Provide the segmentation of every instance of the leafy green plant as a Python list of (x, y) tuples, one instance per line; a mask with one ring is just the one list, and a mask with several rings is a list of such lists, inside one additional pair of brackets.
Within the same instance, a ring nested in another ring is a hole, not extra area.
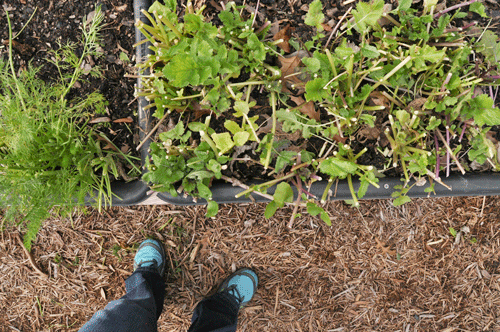
[[(110, 178), (119, 176), (115, 162), (118, 155), (130, 161), (130, 157), (103, 149), (102, 144), (109, 141), (95, 130), (88, 122), (92, 115), (105, 112), (106, 101), (101, 94), (94, 92), (85, 97), (68, 98), (69, 93), (76, 82), (82, 79), (82, 60), (88, 56), (99, 56), (98, 48), (99, 42), (98, 34), (103, 18), (101, 10), (97, 6), (93, 20), (83, 22), (81, 46), (84, 48), (80, 56), (75, 55), (76, 44), (68, 44), (53, 53), (53, 62), (60, 74), (60, 80), (52, 84), (45, 83), (37, 77), (38, 68), (29, 65), (27, 69), (18, 73), (15, 71), (12, 54), (12, 34), (8, 12), (7, 17), (9, 25), (9, 54), (8, 61), (0, 60), (0, 193), (0, 206), (6, 207), (6, 220), (15, 221), (27, 227), (23, 242), (29, 250), (42, 223), (48, 216), (52, 207), (57, 207), (60, 213), (71, 210), (75, 205), (83, 203), (87, 194), (96, 201), (99, 206), (109, 204), (111, 197)], [(89, 74), (96, 76), (101, 72), (95, 66)]]
[[(426, 192), (432, 193), (436, 184), (447, 186), (441, 174), (448, 176), (452, 165), (462, 173), (469, 169), (472, 162), (489, 164), (495, 170), (499, 169), (496, 145), (490, 138), (490, 127), (500, 124), (500, 109), (494, 106), (494, 93), (486, 89), (498, 84), (498, 38), (488, 31), (479, 36), (471, 36), (468, 30), (473, 24), (463, 27), (453, 27), (454, 20), (465, 17), (462, 4), (437, 12), (437, 0), (427, 1), (417, 9), (411, 0), (400, 0), (398, 8), (388, 11), (383, 0), (357, 3), (351, 17), (325, 40), (323, 7), (320, 0), (310, 3), (304, 23), (314, 30), (313, 37), (304, 43), (305, 55), (287, 55), (275, 47), (283, 41), (266, 42), (267, 26), (253, 27), (253, 14), (243, 18), (242, 9), (230, 1), (218, 16), (222, 24), (217, 27), (205, 19), (202, 8), (195, 12), (188, 2), (183, 19), (177, 16), (175, 0), (163, 5), (156, 1), (147, 13), (151, 24), (137, 23), (155, 53), (137, 66), (142, 69), (150, 68), (150, 74), (143, 76), (143, 87), (137, 94), (147, 97), (156, 109), (154, 115), (161, 121), (168, 119), (176, 124), (158, 135), (159, 140), (151, 145), (151, 155), (144, 178), (156, 190), (204, 198), (209, 202), (208, 215), (212, 216), (218, 211), (210, 190), (212, 180), (223, 179), (245, 189), (235, 197), (256, 193), (270, 200), (265, 212), (265, 217), (271, 217), (277, 209), (288, 205), (294, 207), (289, 226), (297, 214), (299, 206), (328, 223), (330, 219), (317, 202), (324, 202), (331, 194), (332, 183), (346, 178), (353, 198), (347, 202), (357, 207), (370, 186), (378, 187), (379, 178), (390, 172), (401, 175), (402, 183), (393, 194), (395, 206), (410, 201), (407, 194), (414, 185), (430, 182)], [(232, 177), (227, 168), (239, 162), (252, 162), (264, 175), (261, 183), (247, 185)], [(317, 197), (309, 192), (311, 186), (324, 178), (329, 180), (322, 197)], [(483, 16), (485, 12), (481, 3), (473, 3), (468, 9)], [(253, 159), (237, 158), (239, 151), (252, 149)], [(359, 136), (371, 140), (370, 148), (358, 143)], [(385, 162), (369, 166), (368, 161), (382, 157)], [(471, 63), (473, 54), (481, 58), (483, 62)], [(300, 45), (290, 39), (295, 49)], [(356, 189), (353, 179), (360, 180)], [(274, 187), (273, 195), (267, 192)]]

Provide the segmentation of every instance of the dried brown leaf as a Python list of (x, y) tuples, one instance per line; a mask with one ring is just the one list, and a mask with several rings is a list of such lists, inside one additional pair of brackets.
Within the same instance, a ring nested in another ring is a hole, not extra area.
[(89, 121), (90, 124), (100, 123), (104, 123), (111, 122), (111, 119), (108, 117), (97, 117), (99, 118), (95, 118)]
[(282, 76), (281, 78), (283, 82), (282, 89), (285, 92), (289, 92), (293, 85), (295, 89), (299, 89), (299, 93), (303, 93), (305, 90), (304, 88), (305, 84), (299, 77), (300, 73), (301, 59), (299, 56), (294, 56), (290, 57), (278, 57), (281, 65), (281, 70)]
[(406, 109), (407, 111), (416, 110), (422, 110), (423, 105), (426, 103), (427, 99), (428, 98), (423, 98), (418, 98), (409, 103)]
[(300, 112), (312, 119), (317, 120), (315, 121), (320, 121), (320, 112), (315, 110), (315, 107), (313, 102), (312, 101), (306, 102), (305, 101), (302, 97), (298, 97), (291, 95), (290, 94), (290, 99), (297, 105)]
[(374, 91), (370, 93), (370, 105), (383, 106), (388, 109), (390, 107), (391, 103), (390, 101), (385, 95), (378, 91)]
[[(358, 140), (362, 143), (364, 143), (367, 139), (371, 140), (378, 139), (380, 136), (381, 132), (379, 128), (375, 127), (364, 126), (357, 132), (356, 136)], [(361, 139), (364, 138), (364, 140)]]
[(331, 26), (329, 24), (323, 23), (321, 24), (325, 31), (330, 32), (333, 30)]
[[(14, 40), (12, 40), (12, 46), (15, 51), (22, 55), (31, 55), (34, 51), (34, 50), (30, 45), (26, 44), (20, 43)], [(4, 40), (3, 39), (2, 44), (8, 46), (9, 44), (9, 40)]]
[(113, 120), (114, 123), (132, 123), (133, 121), (134, 120), (130, 117), (126, 117), (128, 118), (124, 118)]
[(122, 152), (126, 154), (127, 153), (130, 151), (130, 148), (128, 144), (124, 144), (120, 149)]
[(295, 29), (288, 24), (287, 26), (274, 35), (273, 40), (277, 41), (278, 40), (282, 39), (284, 41), (280, 43), (279, 42), (278, 47), (279, 47), (285, 51), (286, 53), (290, 53), (290, 48), (289, 41), (291, 34)]
[(116, 11), (121, 12), (125, 11), (127, 9), (128, 5), (127, 4), (123, 4), (125, 5), (118, 6), (114, 8)]

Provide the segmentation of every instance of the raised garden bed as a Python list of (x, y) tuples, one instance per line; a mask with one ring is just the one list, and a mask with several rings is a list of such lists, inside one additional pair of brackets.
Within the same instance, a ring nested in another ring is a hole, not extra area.
[[(363, 195), (358, 195), (364, 199), (383, 198), (400, 197), (405, 196), (404, 199), (399, 199), (400, 203), (406, 201), (406, 197), (410, 198), (413, 197), (422, 197), (457, 196), (462, 196), (485, 195), (495, 195), (500, 194), (500, 174), (492, 172), (469, 172), (465, 174), (460, 174), (460, 172), (457, 172), (457, 163), (455, 163), (450, 159), (450, 161), (443, 161), (451, 166), (441, 167), (440, 172), (436, 172), (435, 167), (435, 160), (434, 162), (434, 166), (432, 166), (432, 174), (424, 174), (416, 172), (408, 177), (408, 171), (406, 176), (404, 175), (404, 171), (401, 167), (401, 164), (396, 167), (392, 167), (391, 171), (390, 167), (384, 167), (390, 169), (385, 171), (389, 176), (377, 178), (378, 182), (378, 188), (370, 184), (367, 189), (363, 191)], [(267, 195), (255, 194), (257, 193), (250, 191), (246, 191), (253, 198), (245, 197), (234, 197), (244, 191), (239, 187), (233, 184), (240, 185), (245, 181), (240, 181), (228, 174), (222, 170), (222, 177), (229, 181), (234, 183), (229, 183), (225, 181), (216, 179), (216, 176), (212, 176), (212, 177), (208, 183), (205, 183), (210, 185), (211, 197), (208, 193), (206, 197), (211, 201), (212, 200), (219, 203), (244, 202), (253, 201), (255, 200), (260, 201), (267, 201), (272, 198), (271, 196), (275, 194), (276, 184), (281, 181), (276, 181), (276, 183), (268, 188), (267, 188)], [(352, 187), (350, 187), (347, 180), (338, 178), (343, 178), (347, 177), (343, 174), (340, 174), (344, 176), (334, 177), (332, 176), (333, 180), (333, 184), (329, 185), (327, 181), (316, 181), (312, 183), (306, 181), (307, 179), (307, 175), (302, 173), (302, 179), (297, 181), (305, 184), (303, 186), (304, 188), (306, 183), (310, 184), (305, 191), (302, 188), (301, 191), (305, 200), (310, 198), (314, 195), (318, 200), (322, 197), (325, 197), (325, 190), (328, 185), (330, 192), (327, 191), (326, 198), (331, 199), (351, 200), (352, 203), (353, 196), (353, 192), (359, 194), (359, 190), (360, 186), (366, 186), (366, 180), (364, 184), (353, 176), (352, 179)], [(192, 204), (205, 204), (208, 202), (202, 198), (197, 199), (183, 193), (183, 189), (180, 185), (181, 182), (180, 179), (174, 187), (174, 191), (173, 191), (171, 186), (170, 188), (163, 187), (162, 190), (167, 190), (167, 193), (163, 192), (158, 193), (156, 196), (169, 203), (181, 205)], [(183, 114), (183, 110), (180, 110), (181, 106), (183, 107), (187, 105), (187, 103), (180, 103), (176, 106), (172, 106), (171, 109), (178, 112), (172, 112), (170, 126), (166, 124), (168, 124), (169, 118), (162, 112), (155, 111), (155, 115), (159, 118), (163, 117), (163, 120), (165, 120), (165, 126), (162, 131), (163, 132), (173, 131), (174, 127), (171, 123), (177, 124), (180, 118), (179, 114)], [(170, 58), (166, 57), (169, 60), (159, 59), (163, 56), (157, 53), (157, 45), (152, 48), (156, 51), (153, 52), (142, 44), (139, 52), (144, 52), (143, 55), (144, 57), (148, 51), (148, 54), (154, 53), (153, 57), (160, 55), (160, 57), (155, 61), (150, 61), (150, 64), (157, 63), (152, 67), (156, 69), (157, 67), (164, 68), (170, 68), (168, 69), (164, 69), (163, 72), (170, 70), (174, 67), (172, 66), (169, 67), (169, 61), (176, 61), (171, 59), (176, 56), (172, 54)], [(372, 50), (373, 45), (368, 43), (360, 45), (361, 41), (360, 37), (361, 33), (360, 31), (356, 31), (356, 26), (352, 30), (354, 33), (354, 37), (349, 37), (348, 41), (352, 44), (346, 47), (352, 49), (356, 47), (356, 43), (365, 49), (365, 50), (368, 55), (368, 50)], [(316, 10), (316, 13), (311, 13), (311, 8), (310, 10), (309, 19), (306, 15), (306, 21), (309, 20), (310, 25), (317, 25), (317, 29), (320, 30), (319, 24), (326, 28), (325, 22), (328, 20), (321, 20), (321, 9), (313, 9), (313, 11)], [(214, 120), (218, 125), (220, 127), (215, 127), (216, 132), (210, 134), (215, 136), (216, 138), (218, 133), (219, 134), (223, 132), (223, 124), (221, 120), (217, 121), (219, 116), (223, 119), (229, 119), (235, 120), (235, 118), (230, 116), (222, 116), (216, 112), (213, 116)], [(169, 97), (165, 97), (165, 99), (170, 98), (169, 101), (176, 100), (182, 100), (185, 96), (189, 96), (188, 98), (198, 93), (201, 88), (198, 88), (196, 92), (192, 92), (195, 90), (190, 90), (193, 86), (197, 86), (195, 81), (194, 85), (186, 84), (187, 93), (183, 95), (178, 95), (182, 98)], [(463, 117), (457, 119), (456, 123), (451, 124), (451, 120), (449, 125), (453, 128), (453, 133), (457, 132), (455, 137), (461, 134), (457, 133), (464, 127), (467, 119)], [(256, 92), (252, 92), (251, 97), (257, 104), (257, 109), (265, 107), (265, 103), (269, 101), (268, 97), (262, 98)], [(288, 86), (288, 89), (283, 89), (275, 90), (276, 94), (283, 93), (285, 96), (289, 94), (295, 95), (293, 98), (304, 97), (301, 93), (305, 92), (303, 91), (297, 93), (297, 89), (293, 89)], [(309, 60), (305, 61), (301, 61), (307, 64), (300, 64), (303, 71), (310, 75), (314, 75), (314, 71), (313, 67), (317, 64), (316, 63), (312, 64), (312, 61)], [(201, 114), (199, 116), (202, 120), (198, 120), (201, 124), (203, 119), (206, 119), (207, 114), (205, 109), (198, 104), (193, 110), (192, 105), (186, 107), (190, 107), (191, 114), (197, 112)], [(252, 178), (252, 174), (245, 180), (250, 180), (245, 185), (251, 186), (261, 184), (272, 179), (268, 177), (260, 180), (256, 180)], [(317, 33), (314, 37), (315, 30), (307, 32), (308, 31), (304, 32), (304, 36), (308, 34), (314, 36), (311, 38), (318, 40), (322, 40), (322, 44), (323, 46), (328, 36), (328, 33), (325, 33), (325, 38)], [(138, 14), (138, 9), (143, 8), (147, 8), (151, 5), (151, 1), (135, 1), (136, 9), (136, 14)], [(281, 175), (275, 178), (284, 177), (290, 174), (290, 170), (293, 166), (293, 163), (286, 166), (282, 171)], [(441, 145), (441, 149), (439, 153), (442, 155), (439, 159), (451, 158), (447, 154), (446, 149), (443, 148), (443, 144), (439, 141), (437, 146)], [(348, 137), (351, 142), (355, 143), (354, 137), (363, 128), (359, 127), (350, 133), (349, 133)], [(393, 10), (392, 12), (388, 14), (389, 18), (385, 17), (390, 21), (396, 21), (402, 17), (397, 17), (398, 12)], [(469, 160), (467, 154), (462, 152), (461, 156), (462, 160), (466, 162), (466, 168), (470, 169), (470, 164), (473, 160)], [(159, 13), (157, 11), (155, 18), (153, 19), (153, 13), (150, 13), (149, 18), (153, 20), (156, 20), (155, 24), (160, 26), (162, 23), (162, 19), (158, 17)], [(438, 4), (438, 7), (441, 6), (439, 10), (435, 8), (432, 9), (434, 14), (433, 15), (438, 19), (437, 15), (442, 16), (438, 12), (440, 11), (446, 14), (445, 8)], [(278, 69), (280, 64), (277, 60), (269, 60), (269, 53), (265, 60), (268, 61), (269, 66), (273, 65)], [(378, 83), (372, 79), (371, 82), (372, 85), (382, 86), (389, 89), (385, 91), (390, 91), (390, 84), (386, 82), (385, 84)], [(327, 121), (323, 119), (328, 114), (323, 110), (319, 110), (317, 104), (314, 109), (321, 115), (323, 123)], [(374, 151), (370, 151), (371, 159), (381, 156), (384, 153), (381, 151), (376, 151), (372, 150)], [(341, 24), (345, 24), (350, 20), (345, 18), (344, 13), (338, 13), (336, 16), (337, 19), (345, 19)], [(216, 20), (217, 14), (212, 13), (215, 10), (212, 8), (208, 10), (209, 14), (212, 18), (212, 20), (220, 23), (221, 22)], [(219, 151), (224, 148), (224, 142), (217, 142), (214, 151)], [(152, 171), (155, 171), (159, 165), (154, 161), (150, 159), (149, 168), (153, 167)], [(148, 35), (153, 36), (152, 38), (157, 42), (161, 43), (161, 35), (159, 38), (155, 39), (153, 30), (148, 30)], [(439, 52), (440, 51), (442, 52), (444, 47), (439, 45), (437, 46), (431, 46), (433, 51)], [(274, 84), (279, 84), (284, 83), (280, 80), (279, 82), (276, 78), (270, 78), (267, 82), (271, 82)], [(364, 146), (357, 145), (353, 145), (356, 153), (360, 153)], [(318, 100), (314, 100), (314, 97), (308, 98), (306, 95), (302, 102), (304, 103), (311, 101), (319, 102)], [(363, 7), (354, 7), (354, 10), (358, 18)], [(345, 51), (346, 45), (344, 44), (341, 45), (341, 40), (336, 40), (333, 38), (336, 43), (337, 47), (343, 47)], [(310, 59), (314, 57), (313, 53), (314, 51), (314, 47), (311, 47), (309, 53), (306, 57)], [(161, 141), (165, 142), (165, 139), (168, 140), (175, 141), (175, 137), (168, 137), (168, 135), (162, 134), (165, 135)], [(493, 169), (498, 166), (498, 161), (490, 158), (489, 162), (493, 164)], [(496, 65), (494, 63), (493, 65), (494, 68), (490, 67), (487, 70), (494, 73), (490, 75), (495, 75), (496, 71), (498, 68), (494, 67)], [(292, 188), (294, 195), (294, 200), (297, 196), (297, 188), (292, 182)], [(310, 116), (314, 115), (311, 110), (307, 111), (301, 110), (301, 113)], [(456, 149), (458, 145), (457, 140), (450, 145), (450, 149)], [(496, 79), (494, 79), (489, 81), (491, 86), (496, 89)], [(249, 115), (261, 114), (266, 112), (254, 111), (250, 110)], [(206, 103), (203, 97), (198, 98), (190, 100), (195, 100), (194, 104), (201, 101)], [(451, 167), (456, 168), (449, 176), (445, 173), (450, 172), (446, 168)], [(151, 24), (150, 20), (142, 16), (142, 21), (146, 24)], [(351, 26), (354, 25), (359, 24), (359, 22), (352, 18), (350, 21)], [(372, 1), (369, 6), (364, 9), (373, 10), (374, 8), (368, 7), (373, 6), (377, 1)], [(197, 33), (194, 31), (188, 32), (182, 32), (192, 37)], [(432, 148), (435, 141), (433, 140), (427, 144), (429, 144), (429, 152), (432, 151)], [(245, 14), (247, 14), (246, 18), (251, 17), (251, 11), (249, 11), (247, 6)], [(157, 188), (162, 186), (161, 182), (157, 182), (153, 186), (153, 188)], [(385, 80), (389, 80), (393, 74), (385, 77), (381, 77), (378, 79)], [(292, 144), (302, 144), (304, 140), (300, 140), (293, 141)], [(437, 174), (442, 179), (436, 183), (435, 176), (430, 176)], [(259, 25), (256, 25), (254, 30), (258, 31), (259, 27), (265, 22), (259, 22), (258, 18)], [(230, 81), (233, 86), (237, 86), (241, 79), (238, 81)], [(297, 105), (293, 108), (296, 110), (301, 106), (296, 102), (289, 105)], [(404, 132), (406, 130), (411, 128), (400, 127), (393, 129), (398, 129)], [(429, 183), (431, 183), (434, 182), (433, 190), (425, 189), (429, 187)], [(268, 110), (267, 115), (268, 119), (271, 115), (272, 111), (271, 112), (268, 104), (267, 107)], [(385, 118), (379, 121), (389, 123), (388, 118), (386, 113)], [(290, 59), (290, 52), (281, 52), (283, 56), (288, 56)], [(438, 136), (441, 132), (445, 133), (443, 126), (437, 131), (441, 131), (435, 135)], [(155, 102), (158, 106), (159, 101), (150, 96), (150, 100)], [(448, 119), (448, 115), (443, 115), (442, 119), (443, 123)], [(391, 149), (392, 146), (386, 142), (386, 144), (382, 147)], [(194, 196), (199, 196), (200, 192), (195, 189), (191, 192), (197, 194)], [(372, 29), (377, 24), (377, 20), (382, 17), (379, 16), (372, 25)], [(191, 15), (197, 15), (196, 8), (191, 11)], [(305, 79), (302, 83), (306, 83), (312, 80), (310, 76), (309, 78)], [(315, 176), (320, 175), (320, 170), (316, 169), (319, 173), (313, 172), (312, 175)], [(487, 119), (486, 121), (488, 125), (497, 124), (492, 122)], [(194, 138), (198, 142), (200, 142), (200, 134)], [(463, 25), (469, 24), (462, 17), (460, 22), (465, 22)], [(447, 25), (446, 28), (451, 29), (456, 28), (455, 26)], [(384, 136), (381, 130), (377, 139), (380, 140), (380, 137)], [(201, 133), (196, 128), (191, 132), (196, 132), (196, 134)], [(280, 52), (282, 48), (275, 48), (275, 52)], [(255, 73), (259, 70), (255, 71), (251, 74), (255, 77), (259, 75)], [(459, 9), (458, 5), (455, 12), (449, 11), (453, 13), (454, 16)], [(381, 104), (377, 105), (376, 100), (371, 106), (380, 106)], [(379, 110), (383, 110), (385, 107), (378, 108), (374, 107), (373, 109)], [(154, 175), (146, 178), (150, 180), (153, 179), (154, 181)], [(466, 150), (471, 148), (470, 144), (464, 148)], [(409, 6), (409, 4), (405, 4), (405, 1), (400, 6)], [(272, 5), (268, 5), (267, 9), (272, 10)], [(440, 82), (444, 86), (450, 82)], [(362, 65), (356, 70), (365, 69)], [(259, 128), (263, 126), (262, 122), (258, 123)], [(171, 142), (169, 141), (168, 146), (165, 150), (169, 150), (170, 144)], [(303, 31), (304, 25), (302, 24), (299, 28)], [(330, 49), (332, 53), (336, 50), (334, 47)], [(330, 32), (335, 25), (333, 23), (331, 27), (330, 25)], [(283, 33), (283, 27), (284, 26), (280, 26), (281, 32), (279, 33)], [(264, 95), (270, 92), (266, 90), (262, 96), (266, 96)], [(398, 125), (387, 126), (386, 123), (385, 127), (395, 127)], [(497, 152), (493, 151), (495, 158), (497, 157)], [(252, 187), (255, 189), (266, 189), (266, 188)], [(164, 31), (171, 31), (167, 26)], [(395, 63), (392, 68), (396, 67), (401, 61), (399, 63)], [(258, 171), (262, 172), (263, 168), (261, 166)], [(405, 105), (406, 105), (412, 102), (407, 100)], [(406, 177), (408, 181), (401, 182)], [(151, 90), (151, 83), (149, 86), (150, 92), (155, 89)], [(235, 132), (231, 132), (233, 139)], [(467, 136), (464, 143), (468, 143)], [(201, 137), (201, 141), (208, 141)], [(276, 166), (272, 162), (269, 166)], [(323, 172), (321, 177), (325, 177), (325, 173)], [(244, 124), (240, 123), (241, 128), (243, 128)], [(292, 44), (293, 38), (289, 42), (289, 44)], [(247, 77), (242, 80), (248, 80), (248, 72)], [(250, 129), (246, 131), (251, 135)], [(427, 108), (428, 113), (430, 113), (430, 108)], [(411, 188), (412, 190), (406, 191), (407, 188)], [(399, 192), (399, 194), (394, 195), (394, 192)], [(466, 7), (465, 11), (468, 11), (469, 7)], [(373, 32), (368, 28), (367, 32)], [(283, 75), (280, 77), (283, 81), (284, 79)], [(342, 158), (342, 161), (346, 161), (346, 158)], [(321, 59), (321, 56), (317, 56), (316, 58)], [(402, 120), (404, 118), (403, 116), (398, 120)], [(333, 134), (331, 138), (336, 139)], [(479, 15), (474, 14), (478, 19)], [(180, 86), (184, 83), (179, 83), (178, 86)], [(391, 109), (394, 108), (394, 103), (391, 107)], [(178, 190), (179, 195), (175, 192), (173, 192)], [(422, 6), (419, 6), (420, 10), (422, 10)], [(208, 94), (208, 90), (203, 92)], [(184, 134), (185, 132), (183, 131), (179, 134)], [(390, 31), (389, 26), (386, 30)], [(455, 96), (460, 94), (459, 93), (455, 93)], [(372, 102), (374, 98), (370, 97)], [(349, 55), (353, 54), (352, 50)], [(390, 71), (387, 69), (386, 74)], [(292, 176), (295, 181), (296, 177)], [(245, 11), (241, 8), (241, 12)], [(373, 38), (372, 34), (369, 38)], [(150, 47), (153, 45), (148, 43)], [(414, 61), (413, 57), (410, 61)], [(283, 70), (283, 64), (281, 62), (282, 68)], [(189, 115), (185, 117), (189, 119)], [(261, 135), (261, 139), (265, 135)], [(450, 46), (453, 43), (449, 42)], [(267, 46), (271, 45), (268, 42)], [(264, 90), (261, 87), (260, 91)], [(391, 160), (390, 155), (388, 160)], [(391, 22), (384, 24), (391, 24)], [(144, 75), (151, 75), (148, 73)], [(443, 81), (447, 79), (444, 77)], [(451, 151), (456, 153), (458, 151)], [(258, 176), (262, 178), (261, 174)], [(495, 127), (492, 129), (497, 130)], [(428, 131), (434, 130), (433, 128)], [(476, 8), (482, 8), (481, 6)], [(375, 10), (381, 10), (380, 8)], [(289, 37), (286, 37), (287, 41)], [(447, 43), (444, 40), (443, 43)], [(440, 56), (437, 53), (436, 56)], [(404, 68), (402, 65), (400, 68)], [(304, 69), (305, 66), (308, 69)], [(159, 76), (163, 76), (160, 73)], [(332, 77), (328, 77), (328, 80)], [(300, 79), (298, 82), (300, 85)], [(159, 91), (153, 91), (156, 93)], [(151, 93), (152, 96), (155, 93)], [(230, 102), (234, 102), (234, 99)], [(434, 115), (438, 115), (435, 112)], [(156, 137), (156, 141), (159, 139)], [(450, 141), (448, 138), (448, 144)], [(155, 151), (159, 151), (157, 148)], [(171, 155), (169, 152), (167, 155)], [(404, 153), (402, 157), (405, 157)], [(252, 167), (249, 168), (251, 171)], [(310, 171), (308, 174), (311, 175)], [(337, 20), (335, 23), (339, 22)], [(153, 24), (154, 28), (156, 26)], [(222, 151), (225, 153), (227, 151)], [(431, 167), (429, 165), (429, 170)], [(171, 17), (174, 19), (174, 16)], [(168, 50), (168, 47), (165, 48)], [(469, 16), (472, 14), (468, 14)], [(142, 30), (144, 31), (144, 27)], [(246, 37), (242, 37), (243, 39)], [(387, 102), (387, 98), (385, 101)], [(249, 128), (247, 125), (247, 129)], [(452, 131), (450, 128), (450, 132)], [(338, 135), (338, 131), (336, 134)], [(368, 139), (370, 138), (364, 137)], [(305, 141), (307, 141), (306, 137)], [(339, 143), (339, 139), (337, 143)], [(373, 141), (370, 143), (374, 143)], [(297, 184), (296, 180), (295, 184)], [(327, 18), (330, 19), (331, 17)], [(178, 38), (182, 39), (181, 37)], [(418, 44), (417, 42), (414, 43)], [(358, 51), (359, 53), (359, 46)], [(307, 95), (307, 88), (306, 93)], [(397, 6), (397, 4), (394, 5)], [(407, 10), (407, 8), (404, 9)], [(182, 23), (182, 17), (181, 20)], [(477, 28), (476, 31), (477, 34)], [(287, 46), (290, 47), (290, 45)], [(346, 51), (349, 52), (349, 50)], [(319, 74), (319, 72), (316, 73)], [(214, 107), (214, 105), (211, 106)], [(210, 114), (210, 112), (207, 113)], [(428, 125), (428, 123), (425, 124)], [(491, 141), (494, 142), (494, 140)], [(162, 149), (162, 147), (159, 148)], [(349, 167), (349, 165), (346, 166)]]

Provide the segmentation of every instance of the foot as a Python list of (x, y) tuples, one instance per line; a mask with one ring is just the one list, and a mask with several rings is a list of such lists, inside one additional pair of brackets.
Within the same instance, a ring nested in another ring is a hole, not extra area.
[(218, 291), (219, 292), (226, 292), (235, 297), (237, 301), (240, 308), (244, 307), (253, 297), (257, 289), (258, 283), (258, 278), (255, 272), (248, 268), (244, 268), (237, 271), (227, 278), (223, 282)]
[(156, 268), (159, 274), (163, 277), (165, 273), (166, 259), (164, 249), (162, 245), (159, 241), (151, 239), (147, 239), (142, 242), (139, 247), (134, 259), (134, 271), (140, 267), (152, 267)]

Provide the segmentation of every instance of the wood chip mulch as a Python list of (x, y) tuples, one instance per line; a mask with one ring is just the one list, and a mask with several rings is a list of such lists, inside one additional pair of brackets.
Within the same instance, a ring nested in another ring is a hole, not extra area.
[[(139, 243), (147, 236), (155, 236), (164, 242), (171, 262), (164, 310), (159, 322), (159, 331), (187, 331), (194, 306), (234, 269), (246, 266), (254, 267), (260, 278), (260, 285), (254, 301), (240, 313), (239, 331), (500, 331), (500, 209), (500, 197), (470, 197), (465, 198), (417, 199), (401, 207), (393, 207), (389, 201), (364, 201), (358, 210), (339, 202), (326, 203), (334, 225), (330, 228), (317, 218), (304, 214), (296, 220), (292, 230), (286, 227), (292, 209), (284, 209), (269, 220), (263, 219), (265, 204), (223, 205), (217, 218), (204, 218), (205, 207), (147, 206), (111, 208), (101, 213), (90, 208), (67, 219), (53, 218), (46, 222), (33, 246), (31, 262), (19, 243), (17, 230), (11, 225), (0, 236), (0, 331), (75, 331), (109, 301), (121, 297), (125, 292), (124, 281), (131, 273), (134, 254)], [(454, 237), (450, 232), (450, 226), (458, 233)]]

